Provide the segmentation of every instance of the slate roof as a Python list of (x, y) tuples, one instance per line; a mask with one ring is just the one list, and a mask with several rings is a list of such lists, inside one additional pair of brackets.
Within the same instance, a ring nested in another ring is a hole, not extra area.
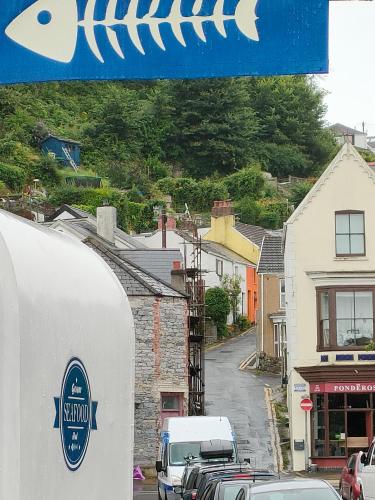
[(265, 235), (262, 244), (259, 262), (258, 263), (257, 274), (277, 274), (284, 273), (283, 237), (283, 230), (278, 231), (272, 231)]
[(138, 296), (153, 295), (166, 297), (187, 298), (187, 296), (170, 285), (147, 271), (136, 265), (122, 255), (118, 255), (114, 250), (109, 248), (105, 243), (93, 238), (86, 238), (85, 243), (90, 247), (106, 261), (116, 274), (128, 296)]
[(338, 123), (335, 124), (329, 127), (334, 133), (345, 135), (346, 134), (362, 135), (366, 135), (364, 132), (357, 130), (342, 124)]
[(153, 274), (167, 283), (171, 283), (171, 272), (173, 268), (173, 262), (178, 261), (182, 263), (183, 259), (180, 250), (176, 249), (140, 249), (117, 249), (116, 254), (127, 259), (136, 265)]
[[(62, 205), (49, 219), (50, 223), (56, 220), (66, 223), (71, 224), (78, 232), (84, 236), (97, 235), (97, 224), (96, 217), (89, 213), (69, 205)], [(141, 242), (137, 240), (119, 228), (115, 228), (114, 232), (117, 237), (133, 248), (146, 249), (147, 247)], [(72, 215), (72, 219), (57, 219), (58, 216), (65, 212), (67, 212)]]
[(250, 225), (239, 222), (235, 223), (235, 229), (239, 232), (249, 240), (255, 244), (260, 248), (262, 244), (263, 238), (267, 233), (267, 230), (259, 226)]

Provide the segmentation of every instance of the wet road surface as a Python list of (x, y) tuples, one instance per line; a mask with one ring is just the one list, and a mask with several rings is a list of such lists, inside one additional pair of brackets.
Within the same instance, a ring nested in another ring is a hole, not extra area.
[[(255, 334), (250, 333), (236, 338), (216, 348), (208, 350), (206, 354), (206, 415), (222, 415), (228, 417), (237, 435), (240, 458), (250, 458), (254, 467), (274, 467), (268, 416), (264, 396), (264, 388), (268, 386), (278, 386), (280, 377), (264, 376), (258, 376), (248, 371), (240, 371), (238, 368), (242, 361), (255, 351)], [(134, 499), (141, 500), (158, 500), (156, 484), (145, 485), (140, 482), (135, 482), (134, 489)]]
[(206, 415), (222, 415), (228, 417), (237, 436), (240, 459), (250, 458), (252, 466), (257, 467), (274, 468), (274, 460), (272, 449), (270, 430), (266, 405), (264, 395), (264, 388), (268, 386), (278, 386), (280, 377), (268, 376), (257, 376), (249, 371), (240, 371), (238, 368), (242, 361), (250, 355), (255, 349), (256, 338), (254, 332), (236, 338), (216, 348), (206, 352)]

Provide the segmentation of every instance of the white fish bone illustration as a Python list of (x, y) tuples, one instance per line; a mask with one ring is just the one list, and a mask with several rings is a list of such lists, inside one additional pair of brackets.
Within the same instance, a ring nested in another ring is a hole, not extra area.
[(182, 29), (182, 25), (190, 23), (199, 39), (206, 43), (207, 39), (203, 27), (204, 23), (211, 22), (223, 37), (227, 37), (225, 22), (234, 21), (239, 31), (246, 37), (254, 41), (259, 41), (259, 37), (256, 22), (257, 18), (255, 13), (258, 0), (238, 0), (234, 15), (224, 14), (224, 0), (216, 0), (212, 14), (208, 15), (199, 15), (203, 4), (203, 0), (195, 0), (192, 10), (192, 16), (183, 16), (181, 6), (182, 0), (174, 0), (167, 16), (163, 17), (155, 17), (163, 0), (152, 0), (148, 12), (141, 17), (137, 16), (139, 4), (143, 0), (130, 0), (126, 14), (120, 19), (116, 17), (116, 10), (119, 0), (108, 0), (105, 18), (101, 20), (95, 20), (95, 13), (96, 3), (101, 0), (87, 0), (83, 20), (78, 20), (78, 13), (77, 0), (38, 0), (16, 17), (8, 26), (5, 31), (6, 35), (15, 42), (33, 52), (58, 62), (67, 63), (72, 61), (77, 47), (79, 27), (83, 28), (89, 47), (98, 60), (105, 63), (97, 42), (95, 30), (96, 26), (104, 26), (109, 42), (118, 56), (124, 59), (125, 55), (119, 41), (117, 32), (113, 28), (120, 26), (126, 27), (130, 40), (140, 53), (145, 55), (145, 51), (138, 29), (142, 24), (147, 26), (154, 41), (163, 51), (167, 50), (161, 35), (160, 26), (164, 24), (169, 25), (175, 38), (182, 46), (187, 47)]

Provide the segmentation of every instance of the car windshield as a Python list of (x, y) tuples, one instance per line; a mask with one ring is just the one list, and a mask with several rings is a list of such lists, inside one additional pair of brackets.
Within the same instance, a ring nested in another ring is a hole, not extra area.
[(170, 465), (174, 466), (185, 465), (188, 460), (199, 460), (200, 454), (200, 450), (201, 442), (185, 442), (180, 443), (170, 443)]
[(338, 497), (336, 495), (332, 490), (328, 488), (306, 488), (290, 489), (282, 491), (276, 491), (253, 493), (250, 498), (253, 500), (337, 500)]
[[(179, 443), (170, 443), (170, 449), (169, 464), (173, 466), (186, 465), (187, 461), (192, 462), (201, 462), (202, 460), (200, 456), (201, 442), (183, 442)], [(228, 462), (228, 459), (218, 458), (213, 458), (215, 459), (204, 460), (205, 463), (218, 462), (222, 463), (224, 462)]]

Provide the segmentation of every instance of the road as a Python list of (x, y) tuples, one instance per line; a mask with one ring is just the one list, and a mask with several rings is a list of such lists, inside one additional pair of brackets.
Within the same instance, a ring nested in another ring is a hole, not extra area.
[[(252, 466), (261, 467), (273, 467), (274, 465), (267, 411), (264, 396), (264, 389), (267, 385), (274, 386), (279, 383), (279, 377), (263, 376), (257, 376), (247, 371), (241, 371), (237, 368), (245, 358), (255, 350), (255, 334), (247, 334), (231, 340), (222, 345), (206, 352), (206, 415), (223, 415), (229, 418), (236, 433), (239, 446), (240, 458), (250, 458)], [(134, 499), (141, 500), (157, 500), (156, 486), (150, 485), (143, 485), (136, 482), (135, 487)]]
[(237, 368), (245, 358), (255, 350), (255, 334), (251, 333), (236, 338), (206, 353), (206, 415), (223, 415), (228, 417), (237, 435), (240, 459), (250, 458), (252, 466), (257, 467), (274, 468), (274, 461), (268, 417), (264, 396), (264, 387), (279, 385), (279, 377), (265, 376), (258, 376), (248, 371), (241, 371)]

